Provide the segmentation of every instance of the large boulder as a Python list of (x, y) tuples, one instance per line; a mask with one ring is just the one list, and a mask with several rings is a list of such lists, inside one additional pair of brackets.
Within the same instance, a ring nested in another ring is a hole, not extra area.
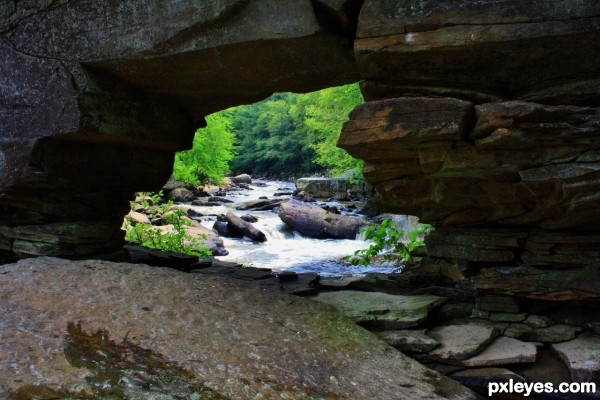
[(170, 269), (101, 261), (68, 261), (51, 258), (38, 258), (0, 267), (0, 398), (130, 398), (134, 399), (183, 398), (251, 399), (259, 397), (297, 399), (317, 398), (328, 399), (350, 398), (357, 399), (473, 399), (474, 395), (462, 386), (422, 366), (389, 346), (342, 315), (332, 307), (272, 290), (266, 290), (221, 277), (183, 273)]
[(365, 196), (370, 194), (370, 189), (367, 184), (353, 184), (348, 178), (327, 178), (312, 177), (308, 178), (298, 178), (295, 183), (296, 187), (299, 192), (304, 192), (316, 198), (329, 198), (331, 197), (346, 198), (350, 196)]
[(230, 180), (231, 182), (237, 184), (241, 183), (244, 184), (250, 184), (252, 183), (252, 179), (250, 175), (246, 174), (241, 174), (230, 178)]
[(278, 214), (282, 221), (288, 225), (293, 229), (307, 236), (317, 238), (355, 239), (360, 227), (366, 223), (359, 218), (335, 214), (324, 210), (318, 206), (295, 200), (290, 200), (281, 204), (279, 208)]

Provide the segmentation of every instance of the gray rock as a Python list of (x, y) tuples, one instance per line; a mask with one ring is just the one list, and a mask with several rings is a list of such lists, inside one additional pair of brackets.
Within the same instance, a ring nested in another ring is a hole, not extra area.
[(250, 184), (252, 183), (252, 179), (250, 175), (246, 174), (241, 174), (231, 178), (230, 179), (232, 183), (237, 183)]
[(582, 330), (582, 328), (558, 324), (559, 325), (554, 325), (544, 328), (535, 329), (524, 333), (521, 337), (523, 340), (532, 341), (536, 341), (548, 343), (553, 343), (562, 342), (574, 339)]
[(192, 192), (185, 188), (184, 188), (179, 187), (174, 189), (167, 194), (167, 198), (175, 202), (190, 202), (194, 200), (194, 196)]
[(505, 336), (513, 338), (520, 339), (524, 337), (524, 335), (533, 331), (533, 329), (531, 326), (521, 323), (512, 323), (501, 333)]
[(401, 329), (414, 327), (425, 321), (430, 310), (444, 302), (446, 298), (429, 295), (392, 295), (384, 293), (351, 291), (323, 292), (314, 298), (315, 300), (333, 305), (353, 320), (361, 325), (383, 329)]
[(533, 314), (531, 314), (525, 319), (524, 323), (533, 328), (543, 328), (547, 327), (550, 322), (548, 318), (541, 316)]
[(458, 364), (469, 367), (478, 367), (502, 365), (520, 363), (530, 363), (536, 361), (537, 349), (535, 345), (531, 343), (521, 341), (516, 339), (500, 336), (479, 354), (475, 356), (465, 360), (458, 361)]
[(374, 332), (379, 337), (387, 343), (401, 351), (407, 353), (425, 353), (429, 352), (438, 346), (439, 344), (435, 339), (425, 334), (425, 330), (391, 330), (387, 331)]
[(363, 196), (371, 192), (368, 185), (354, 185), (346, 178), (324, 178), (314, 177), (312, 178), (300, 178), (295, 182), (298, 192), (304, 192), (315, 198), (348, 197), (348, 195), (355, 196)]
[(570, 370), (571, 376), (574, 381), (583, 382), (596, 382), (600, 381), (600, 335), (589, 332), (585, 332), (576, 339), (570, 341), (551, 345), (552, 350), (557, 353)]
[(475, 324), (463, 324), (461, 325), (453, 325), (437, 327), (427, 332), (427, 334), (437, 340), (440, 344), (440, 346), (428, 354), (436, 360), (460, 360), (465, 359), (480, 353), (498, 334), (498, 330), (492, 326), (488, 326)]
[(427, 369), (389, 346), (342, 315), (332, 307), (273, 291), (267, 291), (225, 278), (183, 273), (170, 269), (101, 261), (68, 261), (50, 258), (38, 258), (0, 267), (0, 398), (33, 398), (23, 396), (33, 389), (52, 394), (53, 398), (98, 397), (149, 399), (184, 398), (207, 398), (250, 399), (259, 397), (296, 399), (321, 398), (388, 399), (394, 398), (461, 399), (473, 398), (473, 394), (458, 384)]
[(278, 214), (282, 221), (288, 225), (293, 229), (307, 236), (317, 238), (355, 239), (360, 227), (366, 223), (362, 220), (355, 217), (340, 215), (328, 212), (318, 206), (295, 200), (290, 200), (281, 204), (279, 210)]

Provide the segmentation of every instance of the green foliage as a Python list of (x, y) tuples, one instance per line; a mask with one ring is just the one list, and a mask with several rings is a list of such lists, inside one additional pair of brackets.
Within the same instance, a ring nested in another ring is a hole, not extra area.
[(363, 101), (358, 84), (354, 84), (305, 94), (278, 93), (261, 102), (246, 106), (238, 107), (230, 110), (230, 122), (239, 144), (238, 151), (231, 164), (232, 170), (238, 173), (277, 175), (310, 174), (326, 169), (335, 175), (350, 170), (363, 171), (359, 161), (352, 158), (343, 150), (335, 147), (343, 124), (347, 119), (350, 111)]
[(411, 253), (415, 248), (424, 245), (423, 236), (430, 232), (432, 228), (431, 225), (421, 224), (415, 229), (411, 231), (406, 235), (408, 241), (403, 241), (404, 235), (403, 231), (397, 229), (395, 221), (389, 219), (385, 219), (378, 225), (371, 225), (366, 227), (361, 230), (365, 235), (365, 240), (372, 240), (373, 244), (369, 248), (356, 251), (353, 256), (344, 257), (353, 265), (369, 265), (376, 259), (380, 259), (398, 264), (413, 261)]
[(191, 150), (180, 152), (176, 154), (173, 172), (175, 179), (194, 185), (207, 181), (220, 182), (224, 179), (225, 174), (229, 172), (229, 163), (232, 159), (234, 155), (234, 142), (235, 138), (230, 126), (230, 118), (229, 111), (225, 110), (206, 117), (207, 123), (207, 127), (203, 129), (198, 129), (193, 140), (193, 146)]
[(316, 151), (315, 162), (329, 170), (332, 175), (340, 175), (351, 170), (355, 176), (362, 176), (363, 161), (352, 158), (345, 150), (336, 146), (344, 123), (348, 120), (348, 115), (356, 106), (364, 101), (357, 84), (347, 86), (325, 89), (317, 92), (315, 102), (307, 106), (307, 114), (306, 125), (313, 131), (316, 138), (310, 146)]
[(139, 202), (130, 202), (133, 210), (140, 206), (147, 208), (153, 208), (157, 214), (162, 214), (168, 223), (173, 226), (172, 231), (162, 230), (158, 227), (152, 225), (139, 223), (134, 225), (126, 219), (122, 227), (126, 232), (125, 239), (130, 242), (136, 243), (147, 248), (178, 253), (200, 257), (207, 257), (212, 255), (211, 250), (204, 245), (207, 235), (203, 235), (200, 239), (191, 235), (187, 232), (186, 227), (192, 224), (184, 218), (184, 213), (182, 209), (178, 209), (172, 210), (173, 203), (170, 201), (162, 204), (158, 204), (163, 194), (150, 194), (147, 196), (143, 196)]

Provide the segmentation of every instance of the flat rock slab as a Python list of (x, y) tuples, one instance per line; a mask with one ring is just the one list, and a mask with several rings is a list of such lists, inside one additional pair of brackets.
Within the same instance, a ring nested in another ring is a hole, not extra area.
[(303, 399), (390, 399), (394, 398), (461, 399), (473, 398), (472, 393), (463, 387), (405, 357), (331, 307), (309, 300), (258, 288), (246, 283), (221, 277), (183, 273), (170, 269), (100, 261), (68, 261), (52, 258), (38, 258), (0, 267), (0, 398), (91, 398), (150, 399), (200, 398), (237, 399), (272, 398)]
[(428, 335), (437, 340), (440, 344), (440, 346), (428, 354), (438, 360), (460, 360), (469, 358), (480, 353), (499, 333), (497, 329), (491, 326), (480, 325), (476, 324), (463, 324), (459, 325), (453, 325), (436, 327), (428, 332)]
[(323, 292), (313, 298), (315, 300), (333, 305), (354, 321), (364, 326), (382, 329), (403, 329), (417, 326), (426, 319), (430, 310), (444, 302), (446, 298), (429, 295), (392, 295), (384, 293), (354, 291), (349, 290), (334, 292)]
[(546, 327), (525, 332), (521, 338), (528, 341), (535, 341), (552, 343), (562, 342), (574, 339), (582, 330), (583, 328), (566, 325), (559, 324)]
[(568, 367), (570, 371), (572, 379), (579, 382), (600, 382), (600, 335), (591, 332), (587, 332), (580, 335), (577, 339), (562, 343), (552, 344), (552, 349), (558, 354)]
[(387, 343), (401, 351), (407, 353), (426, 353), (436, 348), (439, 344), (435, 339), (425, 334), (425, 330), (390, 330), (388, 331), (384, 331), (376, 332), (376, 335)]
[(532, 363), (536, 361), (537, 351), (535, 344), (518, 340), (516, 339), (503, 336), (499, 337), (483, 351), (477, 355), (466, 360), (459, 361), (460, 364), (468, 367), (481, 367), (501, 365), (521, 363)]

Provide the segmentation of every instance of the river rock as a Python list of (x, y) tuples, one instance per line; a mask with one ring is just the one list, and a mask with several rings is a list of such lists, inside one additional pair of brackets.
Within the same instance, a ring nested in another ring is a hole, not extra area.
[(491, 344), (477, 355), (467, 359), (457, 361), (458, 364), (469, 367), (480, 367), (502, 365), (520, 363), (531, 363), (536, 361), (537, 349), (533, 343), (525, 342), (512, 338), (501, 336), (494, 340)]
[(533, 329), (523, 333), (520, 338), (531, 342), (537, 341), (547, 343), (552, 343), (563, 342), (574, 339), (582, 330), (582, 327), (577, 327), (559, 324), (555, 325), (552, 325), (548, 327)]
[(388, 330), (386, 331), (381, 331), (375, 332), (377, 336), (392, 346), (405, 353), (425, 353), (429, 352), (438, 346), (439, 344), (435, 339), (425, 334), (425, 330)]
[(229, 211), (225, 216), (229, 231), (236, 232), (256, 242), (263, 242), (267, 241), (266, 235), (261, 231), (252, 225), (252, 224), (245, 221), (241, 218)]
[(353, 320), (362, 325), (380, 329), (403, 329), (417, 326), (425, 321), (430, 311), (444, 302), (446, 298), (429, 295), (418, 295), (406, 296), (372, 292), (363, 292), (346, 290), (334, 292), (323, 292), (314, 298), (315, 300), (333, 305)]
[(580, 382), (600, 382), (600, 335), (589, 332), (585, 332), (576, 339), (570, 341), (551, 345), (552, 350), (558, 354), (569, 369), (573, 380)]
[(258, 218), (257, 217), (250, 214), (245, 214), (240, 216), (241, 219), (247, 222), (252, 223), (258, 222)]
[(193, 193), (189, 190), (185, 188), (179, 187), (174, 189), (167, 194), (167, 198), (175, 202), (191, 202), (195, 197)]
[(334, 197), (345, 198), (350, 195), (355, 196), (364, 196), (370, 192), (370, 190), (366, 184), (361, 185), (353, 184), (346, 178), (326, 178), (313, 177), (309, 178), (300, 178), (296, 180), (295, 184), (298, 192), (304, 192), (315, 198), (329, 198)]
[(288, 225), (293, 229), (309, 237), (320, 238), (355, 239), (360, 227), (364, 225), (364, 221), (358, 218), (330, 213), (315, 205), (309, 204), (295, 200), (290, 200), (281, 204), (279, 210), (278, 214), (282, 221)]
[(182, 273), (171, 269), (101, 261), (68, 261), (51, 258), (38, 258), (0, 267), (0, 398), (137, 398), (142, 399), (193, 398), (248, 399), (260, 397), (297, 399), (318, 398), (390, 399), (394, 398), (473, 399), (473, 394), (463, 387), (407, 358), (330, 307), (319, 303), (271, 291), (266, 291), (224, 278)]
[(252, 179), (250, 175), (246, 174), (241, 174), (234, 177), (231, 177), (230, 180), (232, 183), (239, 184), (250, 184), (252, 183)]
[(428, 336), (432, 337), (440, 343), (439, 347), (429, 353), (431, 357), (439, 361), (458, 360), (462, 360), (478, 354), (497, 336), (499, 332), (496, 328), (490, 326), (474, 324), (464, 324), (462, 325), (450, 325), (437, 327), (427, 332)]
[(257, 211), (265, 211), (272, 210), (281, 205), (285, 201), (280, 199), (260, 199), (258, 200), (252, 200), (241, 204), (236, 206), (236, 210)]
[(149, 218), (144, 214), (140, 212), (130, 211), (126, 217), (125, 217), (132, 225), (141, 224), (151, 224), (151, 222)]

